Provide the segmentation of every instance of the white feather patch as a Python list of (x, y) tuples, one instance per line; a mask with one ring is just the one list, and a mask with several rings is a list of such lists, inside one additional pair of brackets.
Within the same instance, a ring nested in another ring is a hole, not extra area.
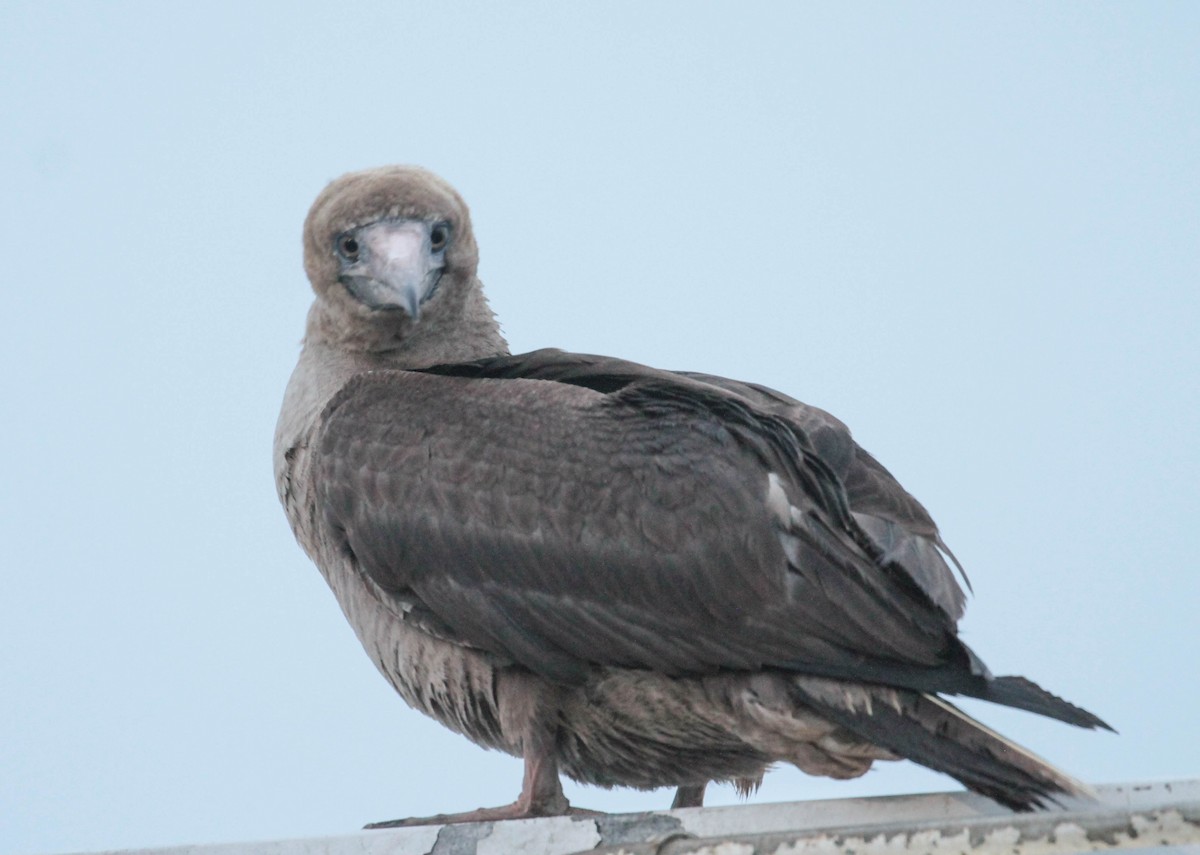
[(768, 482), (766, 498), (767, 507), (780, 525), (785, 528), (790, 525), (793, 510), (779, 476), (771, 471), (768, 475)]

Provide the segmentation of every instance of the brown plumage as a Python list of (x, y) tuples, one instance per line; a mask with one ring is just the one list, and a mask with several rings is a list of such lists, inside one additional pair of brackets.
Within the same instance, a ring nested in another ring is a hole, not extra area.
[(324, 574), (370, 657), (407, 702), (479, 744), (525, 757), (522, 795), (510, 806), (403, 822), (439, 822), (556, 814), (569, 811), (557, 775), (602, 786), (678, 787), (675, 806), (700, 804), (708, 780), (734, 781), (747, 792), (774, 761), (840, 779), (862, 775), (876, 759), (908, 757), (1018, 810), (1084, 787), (966, 716), (937, 695), (975, 696), (1093, 728), (1104, 723), (1021, 678), (994, 678), (955, 633), (964, 602), (933, 519), (833, 417), (770, 389), (714, 376), (662, 371), (615, 359), (545, 350), (511, 357), (475, 276), (477, 253), (465, 204), (446, 183), (419, 168), (390, 167), (342, 177), (321, 192), (304, 226), (305, 267), (316, 295), (298, 365), (287, 390), (274, 445), (278, 490), (297, 538)]

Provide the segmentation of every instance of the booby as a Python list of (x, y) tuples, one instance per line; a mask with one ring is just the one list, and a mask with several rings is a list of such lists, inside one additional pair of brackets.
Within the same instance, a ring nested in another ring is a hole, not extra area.
[(928, 512), (830, 414), (760, 385), (704, 374), (660, 370), (620, 359), (547, 350), (511, 356), (476, 275), (478, 252), (466, 204), (448, 183), (420, 167), (392, 166), (342, 176), (320, 192), (304, 225), (304, 266), (315, 294), (298, 363), (285, 392), (273, 448), (277, 490), (298, 541), (319, 568), (370, 658), (407, 703), (477, 743), (524, 758), (524, 782), (517, 801), (501, 807), (377, 824), (400, 825), (559, 815), (571, 812), (559, 775), (602, 787), (677, 788), (674, 807), (700, 805), (708, 781), (731, 781), (749, 792), (775, 762), (838, 779), (863, 775), (875, 760), (912, 759), (1016, 810), (1028, 810), (1087, 787), (958, 710), (946, 696), (977, 697), (1088, 728), (1108, 728), (1099, 718), (1019, 677), (994, 676), (956, 633), (966, 598), (947, 560), (955, 563)]

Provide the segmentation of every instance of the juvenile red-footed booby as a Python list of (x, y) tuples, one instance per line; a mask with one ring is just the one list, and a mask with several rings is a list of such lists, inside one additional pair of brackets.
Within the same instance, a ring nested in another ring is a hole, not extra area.
[(956, 634), (965, 597), (943, 555), (949, 555), (929, 514), (831, 415), (762, 386), (701, 374), (662, 371), (622, 360), (546, 350), (511, 357), (476, 276), (478, 254), (466, 206), (451, 186), (422, 168), (387, 167), (339, 177), (315, 201), (304, 227), (304, 266), (315, 293), (300, 358), (287, 389), (275, 439), (276, 486), (295, 534), (328, 582), (371, 659), (408, 703), (477, 743), (525, 758), (524, 788), (512, 805), (380, 825), (561, 815), (570, 811), (558, 774), (599, 786), (678, 787), (674, 806), (700, 805), (707, 781), (732, 781), (749, 791), (775, 761), (838, 779), (862, 775), (875, 760), (909, 758), (1019, 811), (1086, 787), (965, 715), (940, 696), (964, 695), (1024, 709), (1084, 727), (1108, 727), (1100, 719), (1019, 677), (994, 677)]

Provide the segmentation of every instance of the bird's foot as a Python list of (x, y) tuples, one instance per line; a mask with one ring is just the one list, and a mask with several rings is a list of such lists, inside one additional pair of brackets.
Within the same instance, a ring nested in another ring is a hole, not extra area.
[(494, 808), (485, 808), (459, 813), (393, 820), (368, 824), (365, 828), (374, 829), (496, 821), (562, 816), (602, 816), (600, 812), (571, 807), (563, 792), (553, 751), (554, 729), (533, 720), (523, 740), (524, 758), (524, 776), (520, 795), (514, 803)]
[(563, 799), (562, 805), (536, 805), (524, 804), (519, 800), (511, 804), (492, 808), (479, 808), (475, 810), (458, 813), (400, 819), (367, 824), (364, 829), (381, 829), (406, 827), (506, 820), (556, 816), (602, 816), (604, 812), (572, 807)]

